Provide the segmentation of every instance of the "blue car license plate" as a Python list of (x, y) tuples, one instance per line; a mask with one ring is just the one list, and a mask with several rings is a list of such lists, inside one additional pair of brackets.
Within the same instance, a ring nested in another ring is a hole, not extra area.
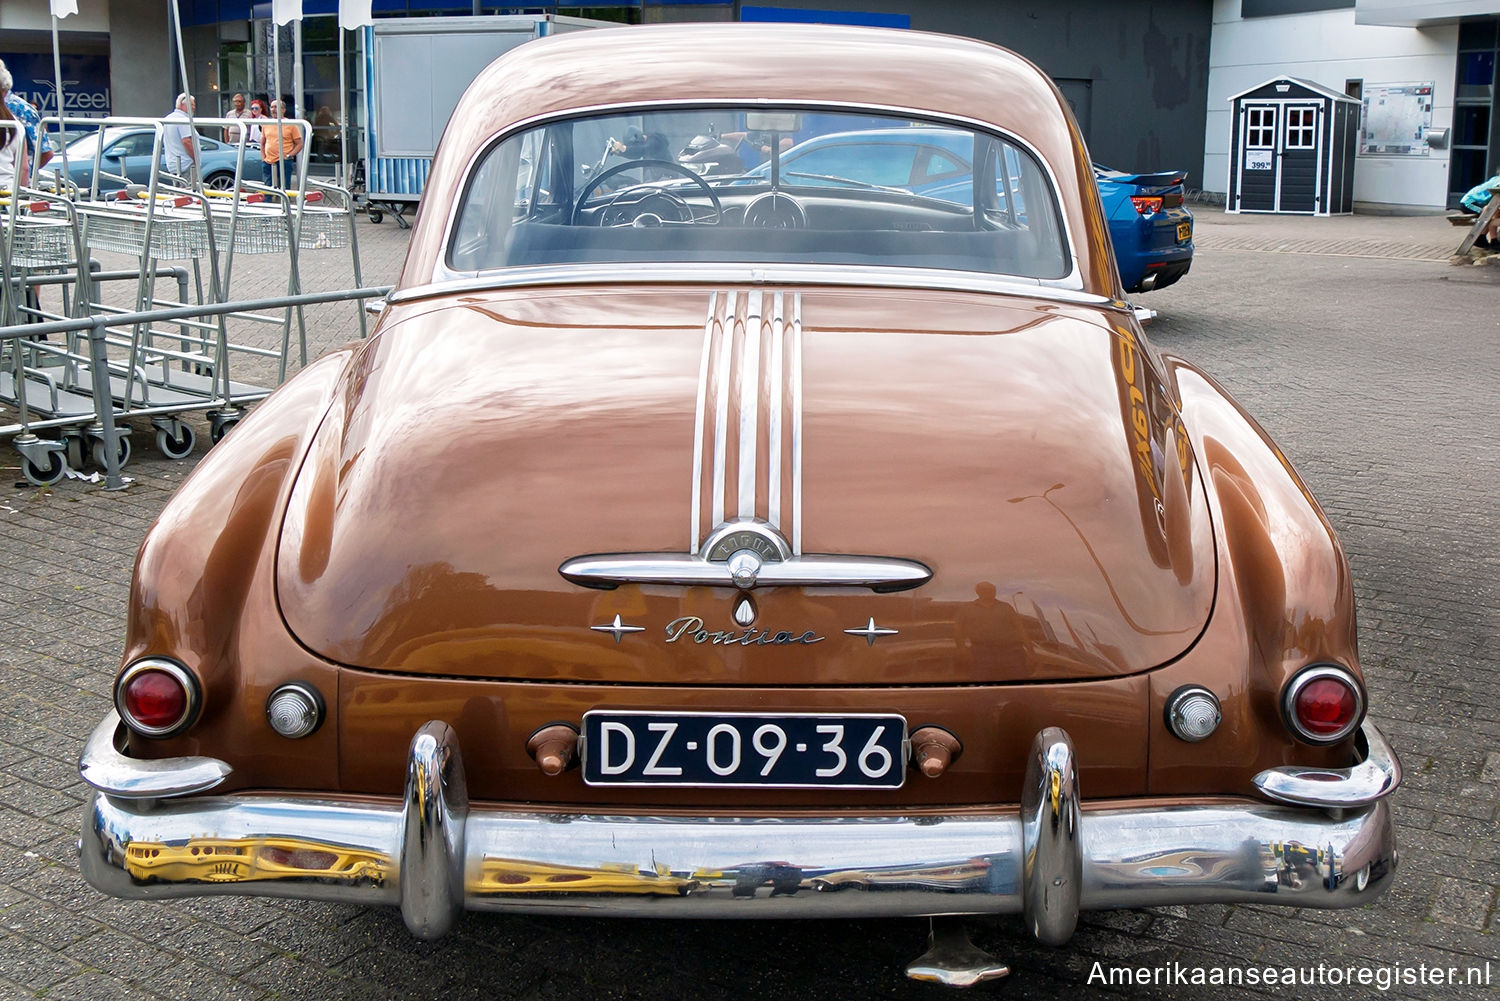
[(620, 710), (594, 710), (583, 716), (582, 776), (588, 785), (798, 788), (899, 788), (906, 774), (906, 721), (896, 714), (780, 714), (680, 713)]
[(1177, 224), (1177, 240), (1180, 242), (1185, 242), (1192, 238), (1192, 223), (1188, 221)]

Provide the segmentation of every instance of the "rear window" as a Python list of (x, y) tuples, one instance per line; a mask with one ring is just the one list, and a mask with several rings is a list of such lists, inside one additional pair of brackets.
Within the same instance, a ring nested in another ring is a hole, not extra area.
[(1052, 183), (1032, 153), (1000, 135), (883, 115), (789, 109), (718, 107), (698, 110), (648, 110), (554, 121), (507, 137), (484, 154), (467, 184), (450, 239), (447, 264), (457, 272), (590, 263), (795, 263), (948, 269), (1047, 280), (1066, 278), (1072, 268)]

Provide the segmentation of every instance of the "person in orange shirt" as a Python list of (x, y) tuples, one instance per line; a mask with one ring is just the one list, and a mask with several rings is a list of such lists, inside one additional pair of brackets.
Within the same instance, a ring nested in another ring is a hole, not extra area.
[[(265, 124), (261, 125), (262, 139), (261, 155), (264, 167), (265, 183), (269, 186), (285, 187), (291, 179), (296, 159), (303, 149), (304, 137), (299, 126), (289, 123), (279, 125)], [(270, 119), (285, 118), (285, 103), (279, 100), (272, 102)]]

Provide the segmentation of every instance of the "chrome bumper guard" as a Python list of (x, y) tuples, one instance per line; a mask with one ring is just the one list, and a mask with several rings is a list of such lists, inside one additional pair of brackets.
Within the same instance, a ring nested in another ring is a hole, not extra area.
[(1363, 764), (1345, 773), (1280, 769), (1282, 795), (1297, 795), (1299, 781), (1315, 785), (1324, 800), (1353, 783), (1334, 811), (1247, 801), (1147, 808), (1089, 807), (1080, 800), (1072, 741), (1060, 728), (1045, 728), (1035, 738), (1018, 814), (892, 817), (798, 817), (740, 819), (545, 813), (469, 806), (457, 737), (446, 723), (433, 721), (420, 728), (410, 747), (405, 803), (241, 795), (172, 800), (225, 765), (201, 758), (152, 762), (129, 759), (117, 749), (118, 718), (110, 715), (91, 738), (79, 767), (96, 792), (89, 803), (81, 845), (82, 872), (95, 887), (117, 897), (149, 899), (216, 894), (261, 895), (399, 906), (412, 933), (428, 939), (444, 934), (463, 910), (727, 918), (858, 917), (1020, 913), (1039, 940), (1059, 945), (1071, 937), (1080, 911), (1188, 903), (1245, 902), (1319, 908), (1358, 907), (1383, 891), (1398, 863), (1387, 796), (1400, 780), (1399, 766), (1379, 730), (1365, 722), (1366, 762), (1387, 778), (1371, 785)]

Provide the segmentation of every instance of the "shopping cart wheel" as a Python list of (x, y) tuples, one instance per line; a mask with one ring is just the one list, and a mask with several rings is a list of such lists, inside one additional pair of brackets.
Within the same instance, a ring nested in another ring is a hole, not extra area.
[(196, 434), (192, 427), (182, 422), (173, 422), (173, 426), (157, 428), (155, 436), (156, 449), (165, 457), (174, 460), (182, 460), (192, 453), (196, 442)]
[(68, 466), (74, 469), (83, 469), (88, 453), (88, 441), (85, 435), (76, 431), (64, 432), (62, 440), (65, 446), (64, 452)]
[(383, 221), (384, 213), (377, 210), (369, 210), (367, 214), (372, 224), (379, 224)]
[(57, 482), (63, 478), (67, 468), (67, 464), (61, 451), (47, 451), (47, 465), (43, 467), (35, 464), (31, 459), (23, 457), (23, 464), (22, 469), (24, 477), (31, 483), (37, 486), (47, 486)]
[[(118, 439), (118, 465), (122, 468), (129, 462), (132, 452), (130, 437), (122, 433)], [(101, 468), (107, 468), (105, 442), (101, 439), (95, 439), (92, 444), (91, 451), (91, 457), (95, 465)]]
[(239, 417), (216, 419), (211, 416), (210, 430), (212, 443), (217, 444), (239, 423)]

